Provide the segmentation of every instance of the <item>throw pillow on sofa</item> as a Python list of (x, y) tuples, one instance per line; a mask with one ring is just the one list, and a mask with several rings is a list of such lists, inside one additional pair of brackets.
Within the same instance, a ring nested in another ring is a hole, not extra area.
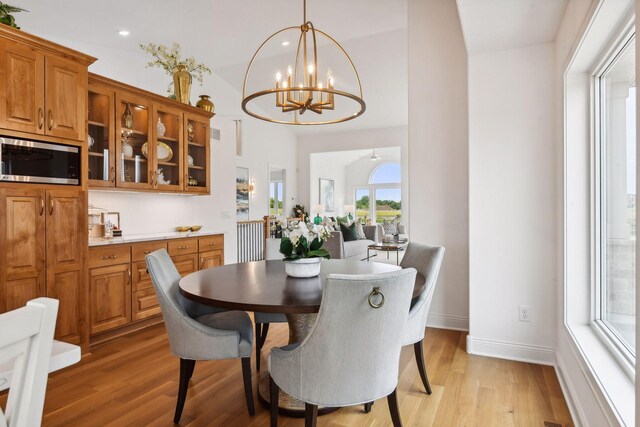
[(337, 223), (342, 224), (349, 225), (351, 221), (349, 220), (347, 216), (342, 217), (338, 216), (336, 218)]
[(343, 225), (345, 224), (340, 223), (340, 227), (343, 237), (344, 242), (346, 242), (358, 240), (356, 233), (356, 225), (357, 224), (353, 223), (349, 226)]
[(393, 235), (398, 234), (397, 223), (395, 219), (391, 221), (386, 221), (388, 220), (384, 219), (382, 224), (384, 231), (385, 236), (389, 234)]
[(366, 240), (367, 238), (364, 231), (363, 226), (360, 219), (359, 219), (354, 222), (355, 226), (356, 224), (355, 230), (357, 239), (360, 240)]

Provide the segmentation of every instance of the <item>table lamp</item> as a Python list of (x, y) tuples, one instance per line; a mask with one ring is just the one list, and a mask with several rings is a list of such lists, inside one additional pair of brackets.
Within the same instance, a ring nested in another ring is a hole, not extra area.
[(313, 210), (314, 213), (316, 213), (316, 217), (314, 219), (314, 224), (316, 224), (316, 225), (321, 223), (323, 219), (322, 218), (320, 215), (321, 214), (324, 212), (324, 206), (321, 204), (316, 204), (318, 205), (314, 205)]

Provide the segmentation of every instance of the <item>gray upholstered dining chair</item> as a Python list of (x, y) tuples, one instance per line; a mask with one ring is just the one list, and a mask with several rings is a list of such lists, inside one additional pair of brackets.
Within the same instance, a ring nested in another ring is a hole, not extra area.
[[(261, 352), (267, 337), (270, 323), (286, 323), (287, 321), (285, 314), (279, 313), (274, 313), (254, 312), (255, 328), (255, 342), (256, 364), (256, 370), (260, 372), (261, 362)], [(270, 239), (267, 239), (265, 247), (265, 260), (274, 260), (281, 259), (284, 257), (279, 252), (279, 245), (275, 241), (280, 241), (280, 239)]]
[(404, 269), (387, 273), (372, 275), (329, 275), (324, 285), (321, 305), (315, 325), (302, 343), (272, 349), (269, 360), (270, 382), (271, 425), (276, 427), (279, 389), (305, 402), (306, 426), (315, 426), (318, 406), (339, 407), (357, 405), (387, 396), (392, 421), (395, 427), (401, 426), (396, 393), (400, 355), (416, 274), (415, 269)]
[(404, 268), (413, 268), (425, 278), (425, 285), (420, 295), (412, 301), (403, 346), (413, 344), (417, 366), (424, 386), (428, 395), (432, 393), (427, 374), (424, 359), (423, 344), (428, 313), (434, 293), (441, 264), (444, 256), (445, 248), (436, 246), (431, 246), (414, 242), (410, 242), (400, 264)]
[(250, 359), (252, 348), (253, 333), (250, 317), (243, 311), (226, 311), (194, 302), (182, 296), (179, 292), (178, 284), (181, 277), (165, 249), (161, 249), (146, 256), (147, 267), (162, 311), (172, 353), (180, 359), (180, 376), (178, 396), (174, 418), (174, 423), (179, 422), (186, 398), (187, 389), (197, 360), (215, 360), (241, 358), (246, 401), (249, 413), (252, 417), (255, 413), (252, 389)]

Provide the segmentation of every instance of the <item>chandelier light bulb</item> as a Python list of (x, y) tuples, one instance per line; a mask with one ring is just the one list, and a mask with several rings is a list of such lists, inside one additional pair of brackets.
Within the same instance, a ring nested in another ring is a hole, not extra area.
[(282, 76), (280, 72), (277, 72), (276, 75), (276, 81), (279, 82), (281, 81)]
[(314, 69), (315, 69), (313, 64), (309, 64), (308, 67), (308, 72), (309, 74), (313, 74), (314, 73)]
[(287, 69), (287, 73), (289, 77), (290, 76), (293, 74), (293, 70), (290, 64)]

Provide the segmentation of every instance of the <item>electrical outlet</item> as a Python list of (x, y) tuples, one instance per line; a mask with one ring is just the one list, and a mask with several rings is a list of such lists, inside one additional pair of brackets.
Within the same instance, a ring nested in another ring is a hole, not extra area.
[(519, 306), (519, 321), (528, 322), (530, 321), (530, 308), (527, 306)]

